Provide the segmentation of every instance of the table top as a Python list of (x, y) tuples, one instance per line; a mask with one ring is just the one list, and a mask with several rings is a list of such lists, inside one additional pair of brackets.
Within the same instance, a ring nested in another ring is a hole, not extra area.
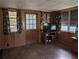
[(77, 37), (73, 36), (74, 37), (70, 37), (73, 39), (78, 40)]

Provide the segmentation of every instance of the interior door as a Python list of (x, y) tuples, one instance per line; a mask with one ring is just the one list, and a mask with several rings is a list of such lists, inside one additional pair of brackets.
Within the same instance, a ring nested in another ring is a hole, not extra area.
[(25, 27), (26, 35), (26, 39), (27, 43), (33, 43), (37, 42), (38, 38), (38, 34), (39, 36), (38, 31), (38, 23), (37, 25), (38, 21), (37, 22), (38, 18), (37, 20), (37, 14), (35, 13), (26, 13), (25, 16)]

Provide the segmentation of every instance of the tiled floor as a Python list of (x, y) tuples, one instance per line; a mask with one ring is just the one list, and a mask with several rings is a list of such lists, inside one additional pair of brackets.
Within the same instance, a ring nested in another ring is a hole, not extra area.
[(48, 45), (38, 44), (34, 44), (32, 45), (28, 45), (21, 47), (9, 49), (4, 51), (3, 55), (3, 59), (78, 59), (77, 56), (74, 55), (68, 51), (58, 46), (54, 45)]

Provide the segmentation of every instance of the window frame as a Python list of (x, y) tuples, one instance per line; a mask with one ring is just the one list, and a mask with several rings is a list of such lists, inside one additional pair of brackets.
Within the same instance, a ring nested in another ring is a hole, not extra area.
[[(8, 14), (9, 24), (10, 32), (13, 33), (18, 32), (17, 23), (17, 11), (15, 10), (8, 10)], [(9, 12), (16, 12), (16, 18), (10, 18), (9, 16)], [(15, 22), (16, 20), (16, 25), (10, 25), (10, 19), (16, 19)], [(16, 29), (15, 31), (11, 31), (11, 27), (13, 26), (17, 28)]]
[[(25, 28), (27, 31), (31, 31), (32, 30), (33, 31), (37, 29), (37, 15), (36, 13), (26, 13), (25, 16)], [(35, 19), (31, 19), (30, 18), (29, 16), (29, 24), (26, 23), (27, 19), (26, 18), (26, 14), (30, 15), (34, 14), (36, 17)], [(29, 29), (26, 28), (28, 24), (29, 28)], [(31, 24), (30, 21), (31, 20), (32, 20), (32, 22)], [(35, 22), (34, 24), (33, 20), (35, 20)], [(34, 25), (35, 23), (35, 29), (33, 26), (34, 26)], [(32, 26), (32, 28), (29, 27)]]
[[(64, 31), (64, 30), (59, 29), (64, 32), (72, 32), (72, 33), (75, 33), (77, 28), (76, 26), (77, 26), (77, 24), (73, 25), (73, 26), (75, 26), (74, 28), (75, 28), (75, 31), (70, 30), (70, 28), (72, 25), (71, 25), (71, 22), (72, 20), (71, 20), (71, 17), (72, 16), (71, 13), (73, 11), (75, 10), (65, 11), (61, 13), (65, 13), (66, 12), (68, 13), (68, 18), (66, 22), (68, 22), (67, 27), (68, 27), (68, 29)], [(63, 25), (62, 24), (63, 21), (62, 20), (64, 20), (64, 19), (61, 20), (61, 28)], [(61, 17), (62, 17), (62, 16)], [(78, 20), (78, 19), (77, 19)], [(76, 27), (76, 28), (75, 27)]]

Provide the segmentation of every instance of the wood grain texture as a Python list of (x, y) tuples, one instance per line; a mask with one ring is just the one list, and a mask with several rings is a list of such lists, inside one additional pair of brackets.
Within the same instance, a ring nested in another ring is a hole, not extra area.
[(57, 21), (56, 16), (60, 16), (60, 11), (54, 11), (49, 14), (51, 14), (50, 17), (50, 22), (52, 23), (56, 23), (56, 19)]
[[(7, 48), (11, 48), (21, 46), (28, 44), (39, 42), (40, 42), (40, 25), (41, 15), (41, 11), (31, 10), (24, 9), (20, 9), (21, 11), (21, 18), (23, 27), (22, 25), (22, 27), (23, 29), (21, 33), (16, 33), (18, 32), (14, 33), (10, 33), (9, 35), (4, 35), (3, 32), (3, 19), (2, 8), (0, 8), (0, 17), (1, 15), (0, 20), (0, 38), (1, 36), (0, 41), (0, 48), (2, 45), (2, 49)], [(28, 13), (36, 13), (37, 15), (37, 21), (36, 19), (37, 23), (37, 29), (34, 31), (26, 31), (25, 28), (25, 14)], [(13, 11), (17, 10), (13, 8), (9, 8), (9, 10)]]
[(3, 19), (1, 7), (0, 9), (0, 48), (2, 48), (2, 44), (3, 36), (3, 28), (2, 27), (3, 25), (2, 21), (3, 23), (2, 17)]
[(78, 58), (77, 54), (75, 54), (71, 52), (70, 51), (65, 49), (60, 46), (58, 46), (59, 44), (58, 45), (54, 44), (56, 45), (52, 44), (54, 45), (49, 45), (37, 44), (33, 44), (31, 45), (27, 45), (20, 47), (9, 49), (7, 49), (3, 50), (3, 59), (78, 59)]
[(58, 32), (57, 38), (59, 39), (57, 41), (61, 43), (62, 43), (62, 46), (63, 44), (66, 48), (71, 50), (72, 51), (78, 52), (78, 40), (77, 40), (70, 38), (74, 36), (74, 33), (66, 32), (60, 32), (62, 31)]

